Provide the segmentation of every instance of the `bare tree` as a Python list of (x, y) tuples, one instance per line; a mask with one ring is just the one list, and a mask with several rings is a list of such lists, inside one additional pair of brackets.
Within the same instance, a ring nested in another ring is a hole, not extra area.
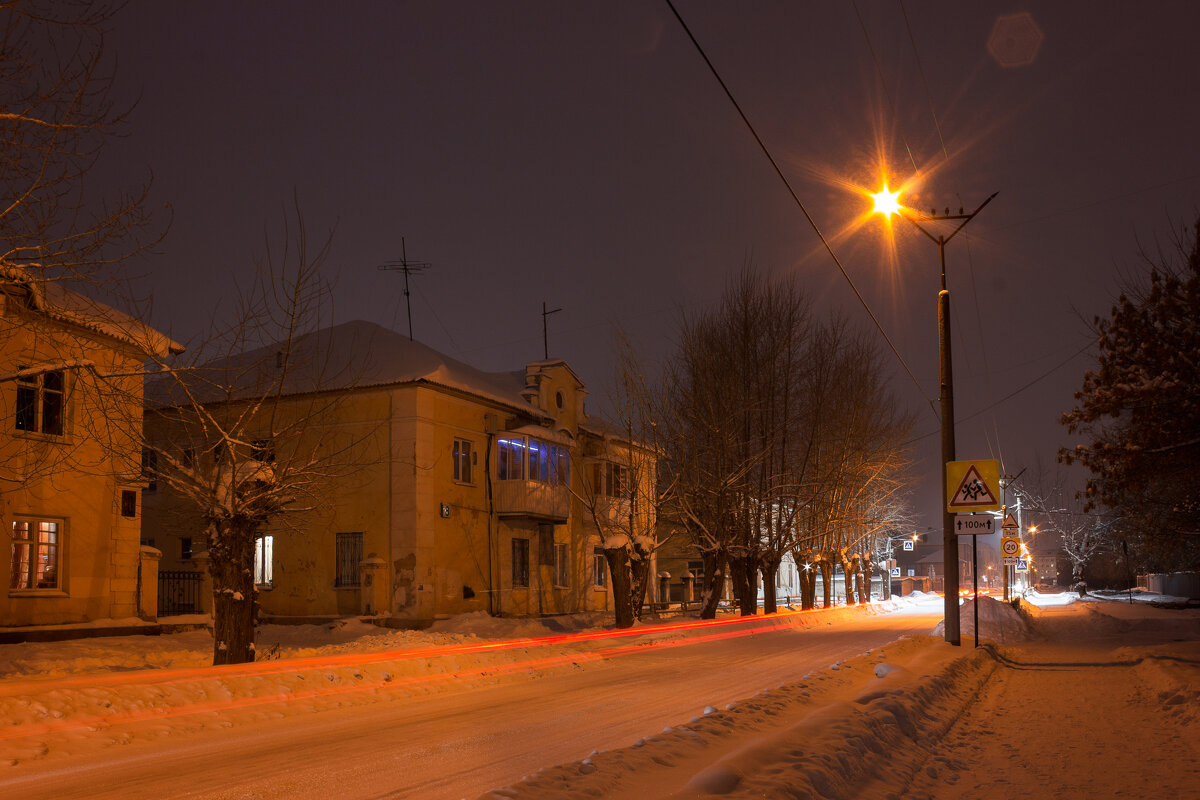
[(1058, 466), (1048, 477), (1041, 469), (1037, 469), (1032, 478), (1020, 484), (1014, 484), (1015, 489), (1030, 511), (1039, 521), (1039, 536), (1056, 535), (1060, 539), (1062, 548), (1072, 566), (1072, 587), (1083, 595), (1088, 591), (1083, 572), (1094, 557), (1104, 551), (1113, 548), (1117, 519), (1116, 515), (1089, 508), (1084, 493), (1070, 487), (1068, 473)]
[(322, 391), (339, 380), (320, 325), (328, 293), (319, 271), (328, 253), (330, 239), (310, 251), (299, 210), (293, 238), (285, 231), (282, 251), (268, 251), (231, 321), (194, 349), (189, 364), (157, 360), (161, 378), (148, 388), (147, 439), (154, 477), (206, 534), (214, 597), (214, 664), (253, 661), (256, 594), (254, 575), (254, 544), (265, 528), (286, 515), (318, 507), (333, 482), (353, 468), (357, 439), (334, 423), (339, 395)]
[(581, 490), (572, 492), (582, 502), (598, 533), (608, 567), (613, 591), (615, 624), (619, 628), (630, 627), (641, 615), (650, 581), (653, 555), (662, 544), (657, 537), (657, 520), (670, 486), (660, 481), (657, 464), (663, 453), (658, 390), (647, 380), (641, 360), (626, 337), (618, 331), (613, 339), (617, 363), (613, 396), (617, 422), (600, 435), (588, 437), (576, 471), (584, 477)]
[(110, 290), (115, 265), (161, 238), (150, 230), (146, 202), (149, 182), (118, 197), (95, 197), (88, 178), (108, 141), (120, 134), (130, 109), (116, 107), (112, 97), (116, 64), (105, 49), (105, 37), (121, 3), (74, 0), (16, 0), (0, 5), (4, 31), (0, 47), (0, 177), (5, 199), (0, 202), (0, 263), (23, 268), (39, 277), (89, 282)]

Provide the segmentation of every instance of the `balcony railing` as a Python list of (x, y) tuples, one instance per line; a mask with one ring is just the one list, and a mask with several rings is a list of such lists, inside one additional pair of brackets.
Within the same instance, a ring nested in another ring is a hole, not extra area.
[(494, 506), (497, 514), (502, 517), (525, 517), (558, 523), (567, 522), (570, 506), (570, 494), (567, 486), (528, 480), (497, 480), (493, 487)]

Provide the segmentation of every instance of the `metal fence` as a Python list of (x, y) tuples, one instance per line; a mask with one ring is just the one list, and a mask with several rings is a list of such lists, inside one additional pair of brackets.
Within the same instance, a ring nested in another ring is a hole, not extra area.
[(202, 611), (200, 596), (203, 574), (197, 571), (177, 570), (173, 571), (160, 571), (158, 579), (158, 616), (165, 616), (198, 613)]

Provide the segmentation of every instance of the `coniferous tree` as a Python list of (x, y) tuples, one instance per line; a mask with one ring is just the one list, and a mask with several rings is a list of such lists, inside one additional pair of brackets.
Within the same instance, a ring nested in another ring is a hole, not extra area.
[(1200, 462), (1200, 328), (1200, 223), (1196, 224), (1190, 250), (1181, 236), (1172, 257), (1162, 254), (1147, 259), (1151, 268), (1145, 281), (1130, 280), (1106, 318), (1096, 317), (1092, 325), (1098, 337), (1098, 367), (1086, 372), (1073, 409), (1061, 417), (1070, 432), (1088, 434), (1090, 442), (1060, 451), (1060, 459), (1068, 464), (1078, 462), (1090, 470), (1085, 493), (1088, 511), (1100, 504), (1115, 511), (1127, 538), (1136, 545), (1143, 568), (1176, 570), (1200, 564), (1200, 486), (1195, 477), (1196, 464)]

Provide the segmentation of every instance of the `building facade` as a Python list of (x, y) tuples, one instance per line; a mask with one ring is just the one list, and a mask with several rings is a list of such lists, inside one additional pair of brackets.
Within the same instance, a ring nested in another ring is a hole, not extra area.
[[(515, 372), (486, 373), (393, 332), (365, 322), (350, 322), (311, 335), (321, 340), (322, 362), (337, 365), (320, 380), (291, 382), (278, 400), (287, 416), (315, 415), (305, 434), (329, 442), (311, 448), (339, 448), (341, 467), (323, 479), (320, 502), (273, 517), (255, 543), (258, 598), (263, 615), (299, 619), (354, 615), (382, 616), (402, 624), (421, 624), (450, 615), (480, 611), (498, 615), (536, 615), (608, 610), (612, 607), (607, 570), (596, 552), (602, 541), (591, 513), (592, 474), (611, 475), (609, 464), (628, 465), (630, 448), (584, 412), (585, 385), (564, 361), (536, 361)], [(145, 492), (145, 538), (164, 553), (163, 570), (204, 570), (206, 534), (185, 501), (168, 487), (157, 485)], [(163, 453), (176, 445), (203, 453), (205, 444), (184, 440), (188, 410), (160, 403), (146, 414), (146, 439)], [(274, 440), (270, 446), (280, 454), (293, 446), (287, 440)], [(272, 348), (248, 357), (271, 361)], [(273, 433), (264, 427), (259, 435), (270, 442)]]
[(60, 624), (155, 616), (152, 582), (157, 553), (142, 550), (139, 540), (141, 523), (139, 462), (144, 365), (148, 353), (164, 356), (183, 348), (131, 317), (53, 283), (34, 278), (18, 267), (0, 267), (0, 511), (4, 517), (0, 545), (9, 560), (8, 590), (0, 598), (0, 627)]

